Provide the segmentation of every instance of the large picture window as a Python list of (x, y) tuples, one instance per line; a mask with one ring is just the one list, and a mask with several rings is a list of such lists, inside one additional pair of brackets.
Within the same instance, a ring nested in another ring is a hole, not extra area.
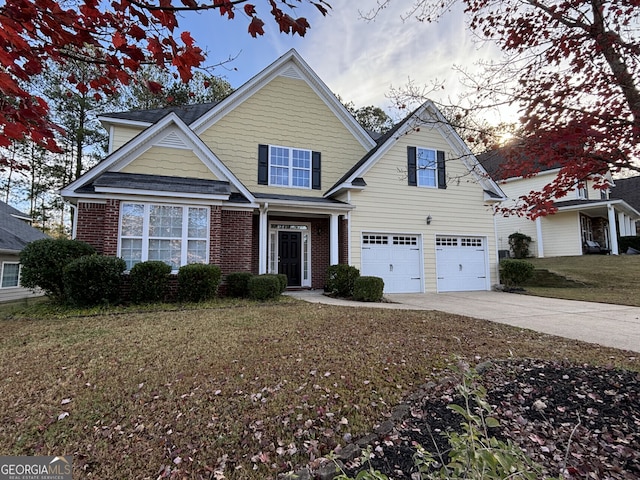
[(130, 203), (123, 203), (121, 209), (120, 234), (120, 257), (124, 259), (129, 270), (137, 263), (149, 260), (159, 260), (171, 266), (174, 271), (183, 265), (193, 263), (208, 263), (209, 211), (208, 207), (201, 207)]
[(18, 287), (19, 285), (20, 267), (19, 263), (9, 262), (3, 262), (1, 272), (1, 288), (9, 288)]
[(311, 188), (311, 151), (277, 146), (270, 146), (269, 153), (269, 181), (270, 185), (297, 187), (298, 188)]

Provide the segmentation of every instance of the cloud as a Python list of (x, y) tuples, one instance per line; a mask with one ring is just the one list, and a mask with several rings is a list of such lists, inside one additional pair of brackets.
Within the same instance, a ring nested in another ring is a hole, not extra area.
[(363, 21), (358, 10), (373, 5), (372, 1), (332, 0), (333, 8), (326, 18), (309, 5), (295, 13), (309, 19), (311, 26), (304, 38), (281, 34), (271, 18), (265, 18), (265, 36), (254, 39), (245, 31), (248, 20), (242, 15), (231, 21), (203, 15), (190, 19), (188, 24), (198, 42), (207, 46), (212, 53), (211, 59), (215, 61), (242, 52), (230, 66), (218, 69), (215, 73), (226, 77), (234, 87), (238, 87), (291, 48), (296, 48), (303, 57), (330, 89), (345, 101), (352, 101), (356, 106), (375, 105), (390, 110), (391, 102), (386, 96), (392, 86), (396, 88), (405, 86), (410, 78), (415, 85), (430, 85), (435, 81), (444, 82), (445, 89), (428, 95), (435, 101), (455, 100), (465, 89), (456, 66), (471, 72), (479, 70), (476, 64), (480, 59), (497, 58), (499, 53), (495, 46), (475, 44), (466, 25), (462, 5), (457, 5), (437, 23), (422, 23), (412, 18), (402, 21), (402, 10), (388, 8), (381, 11), (373, 21)]

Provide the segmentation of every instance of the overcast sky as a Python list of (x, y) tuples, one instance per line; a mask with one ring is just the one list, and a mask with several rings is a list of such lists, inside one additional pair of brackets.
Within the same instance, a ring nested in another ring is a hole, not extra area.
[(304, 39), (279, 33), (267, 10), (260, 12), (266, 24), (264, 36), (254, 39), (247, 33), (248, 19), (240, 7), (234, 20), (219, 17), (218, 12), (196, 15), (190, 14), (181, 19), (180, 27), (191, 31), (196, 41), (209, 51), (209, 61), (213, 63), (237, 56), (234, 61), (215, 70), (216, 74), (225, 77), (236, 89), (291, 48), (295, 48), (331, 90), (345, 101), (352, 101), (358, 107), (368, 105), (380, 106), (392, 114), (390, 99), (385, 97), (392, 86), (397, 88), (407, 84), (409, 77), (416, 85), (430, 85), (435, 81), (444, 81), (445, 88), (429, 97), (436, 101), (456, 97), (463, 89), (454, 66), (473, 71), (477, 60), (490, 58), (496, 51), (489, 46), (480, 47), (472, 42), (471, 36), (466, 30), (464, 17), (460, 11), (448, 13), (438, 24), (419, 23), (414, 18), (403, 22), (402, 15), (411, 2), (407, 0), (396, 0), (389, 9), (382, 11), (374, 21), (368, 22), (361, 18), (358, 9), (367, 10), (376, 5), (374, 0), (329, 0), (334, 9), (324, 18), (311, 6), (300, 7), (298, 15), (308, 17), (311, 27)]

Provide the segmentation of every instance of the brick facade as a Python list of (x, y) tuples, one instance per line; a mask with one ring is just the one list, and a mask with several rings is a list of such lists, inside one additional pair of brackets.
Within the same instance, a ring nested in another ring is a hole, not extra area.
[(104, 227), (106, 204), (102, 203), (93, 203), (79, 202), (77, 208), (76, 239), (87, 243), (93, 246), (97, 252), (102, 254), (104, 251)]
[[(257, 274), (259, 265), (259, 216), (250, 211), (223, 210), (221, 206), (210, 206), (210, 244), (209, 255), (210, 263), (220, 266), (224, 275), (232, 272), (247, 271)], [(104, 203), (79, 202), (76, 232), (76, 239), (89, 243), (101, 254), (113, 256), (117, 254), (120, 201), (111, 199)], [(320, 289), (324, 287), (326, 270), (330, 260), (330, 223), (328, 218), (282, 217), (269, 217), (270, 221), (310, 223), (312, 288)], [(348, 256), (347, 220), (341, 218), (339, 222), (339, 263), (346, 263)]]
[(252, 271), (254, 263), (253, 258), (253, 215), (252, 211), (232, 211), (222, 210), (222, 217), (221, 228), (219, 231), (222, 252), (220, 264), (223, 274), (242, 271)]
[(103, 227), (104, 240), (103, 247), (103, 254), (110, 256), (117, 256), (119, 224), (120, 208), (120, 201), (118, 200), (109, 199), (106, 204), (105, 215), (105, 219)]

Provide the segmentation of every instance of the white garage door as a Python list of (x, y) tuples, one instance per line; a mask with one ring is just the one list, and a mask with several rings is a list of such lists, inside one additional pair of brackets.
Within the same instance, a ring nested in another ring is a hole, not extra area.
[(451, 236), (437, 236), (436, 241), (436, 252), (437, 286), (439, 292), (483, 290), (487, 289), (487, 282), (488, 276), (486, 254), (486, 244), (483, 237)]
[(416, 293), (422, 291), (422, 258), (421, 237), (416, 235), (386, 234), (362, 234), (362, 252), (361, 275), (381, 277), (384, 281), (384, 293)]

